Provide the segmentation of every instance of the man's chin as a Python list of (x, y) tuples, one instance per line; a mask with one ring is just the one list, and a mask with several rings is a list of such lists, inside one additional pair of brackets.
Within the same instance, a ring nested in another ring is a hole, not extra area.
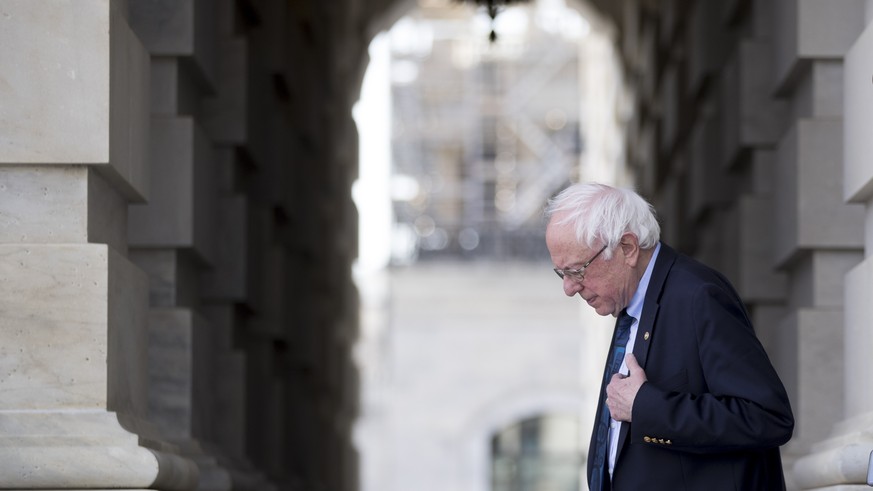
[(602, 305), (592, 306), (597, 314), (601, 316), (616, 316), (616, 313), (611, 310), (609, 310), (606, 306), (601, 304)]
[(599, 300), (599, 297), (593, 297), (592, 299), (588, 300), (583, 299), (588, 305), (590, 307), (600, 316), (615, 315), (614, 311), (608, 310), (607, 306)]

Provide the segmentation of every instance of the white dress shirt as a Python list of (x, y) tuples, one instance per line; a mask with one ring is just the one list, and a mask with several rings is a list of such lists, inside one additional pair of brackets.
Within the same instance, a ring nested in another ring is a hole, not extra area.
[[(634, 347), (645, 296), (649, 283), (654, 265), (661, 246), (659, 242), (656, 246), (653, 254), (641, 279), (637, 289), (626, 309), (627, 314), (635, 318), (631, 326), (629, 339), (624, 353), (632, 353)], [(609, 433), (608, 469), (611, 477), (613, 472), (617, 450), (618, 439), (621, 422), (611, 419)], [(629, 371), (624, 360), (623, 360), (619, 370), (622, 375), (627, 375)]]

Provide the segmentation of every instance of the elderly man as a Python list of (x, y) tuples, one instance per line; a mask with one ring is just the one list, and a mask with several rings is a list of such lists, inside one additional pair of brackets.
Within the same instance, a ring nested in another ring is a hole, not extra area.
[(588, 479), (590, 490), (739, 491), (772, 491), (785, 489), (779, 446), (791, 439), (794, 421), (786, 391), (756, 335), (741, 299), (723, 275), (660, 242), (660, 228), (651, 206), (635, 192), (594, 183), (571, 185), (548, 203), (546, 243), (566, 295), (578, 295), (600, 315), (617, 316), (616, 328), (607, 362), (588, 455)]

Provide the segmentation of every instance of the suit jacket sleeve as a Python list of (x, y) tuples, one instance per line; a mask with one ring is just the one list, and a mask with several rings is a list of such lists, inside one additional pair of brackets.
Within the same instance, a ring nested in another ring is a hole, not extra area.
[(655, 444), (667, 442), (671, 450), (699, 453), (709, 453), (772, 448), (786, 443), (791, 437), (794, 421), (786, 391), (756, 336), (739, 297), (727, 281), (715, 273), (710, 277), (678, 272), (668, 281), (659, 306), (654, 336), (660, 343), (652, 346), (645, 369), (649, 380), (640, 389), (634, 402), (629, 436), (632, 444), (644, 444), (655, 438)]

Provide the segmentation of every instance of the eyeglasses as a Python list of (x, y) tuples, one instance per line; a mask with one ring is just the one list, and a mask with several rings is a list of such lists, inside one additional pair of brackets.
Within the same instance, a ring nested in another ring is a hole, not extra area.
[(581, 268), (573, 270), (574, 269), (561, 269), (555, 268), (554, 270), (557, 275), (563, 280), (565, 276), (569, 276), (573, 279), (579, 282), (583, 281), (585, 273), (585, 271), (594, 260), (605, 250), (607, 246), (605, 245), (589, 260), (583, 264)]

